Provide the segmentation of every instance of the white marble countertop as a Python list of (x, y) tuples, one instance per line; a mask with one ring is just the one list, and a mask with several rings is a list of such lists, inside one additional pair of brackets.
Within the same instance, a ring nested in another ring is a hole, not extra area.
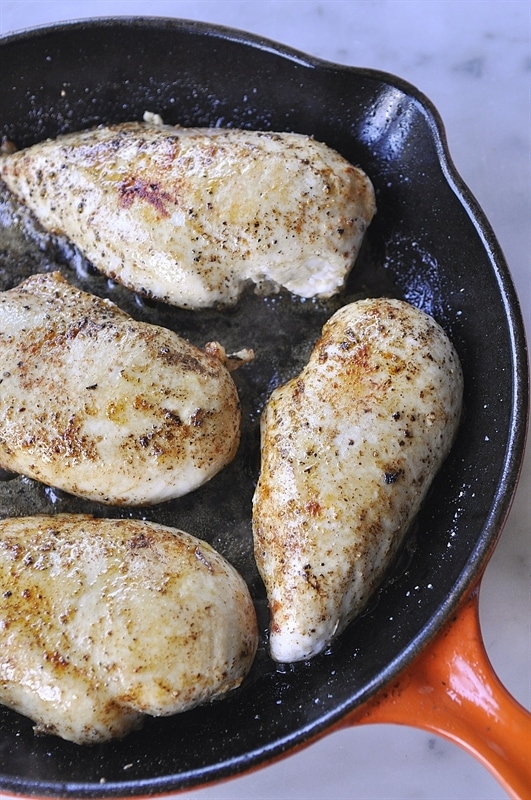
[[(528, 334), (531, 330), (531, 10), (528, 0), (239, 0), (70, 0), (0, 0), (0, 33), (53, 21), (108, 15), (162, 15), (215, 22), (253, 32), (335, 62), (389, 71), (413, 83), (431, 99), (443, 118), (453, 162), (483, 208), (504, 251), (521, 299)], [(366, 726), (328, 735), (310, 747), (278, 763), (232, 781), (178, 795), (183, 800), (299, 800), (384, 799), (424, 798), (430, 800), (496, 800), (507, 796), (484, 768), (454, 745), (426, 733), (400, 726)], [(520, 484), (505, 530), (483, 577), (480, 608), (483, 634), (488, 653), (501, 680), (523, 705), (531, 707), (531, 535), (531, 452), (529, 447)]]

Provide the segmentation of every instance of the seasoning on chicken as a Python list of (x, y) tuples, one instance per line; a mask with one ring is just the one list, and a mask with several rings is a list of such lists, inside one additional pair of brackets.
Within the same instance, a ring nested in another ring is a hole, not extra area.
[(0, 528), (0, 702), (35, 721), (35, 733), (52, 734), (80, 744), (93, 744), (124, 735), (140, 726), (146, 715), (167, 716), (181, 712), (220, 696), (240, 685), (253, 663), (258, 641), (256, 614), (248, 589), (241, 575), (207, 543), (181, 531), (147, 521), (99, 519), (84, 515), (65, 514), (3, 519)]
[(329, 147), (301, 134), (261, 132), (213, 128), (187, 128), (131, 122), (65, 135), (0, 158), (0, 175), (11, 191), (28, 206), (48, 232), (67, 236), (97, 269), (136, 292), (182, 307), (195, 308), (234, 304), (247, 284), (257, 284), (266, 292), (282, 287), (301, 297), (328, 297), (340, 291), (354, 262), (364, 234), (375, 212), (374, 190), (368, 177)]
[(139, 505), (158, 503), (194, 490), (212, 477), (234, 457), (240, 438), (240, 407), (236, 386), (226, 367), (223, 347), (210, 344), (208, 353), (200, 350), (167, 329), (134, 320), (112, 303), (73, 288), (59, 273), (35, 275), (9, 291), (0, 293), (0, 468), (23, 474), (69, 493), (105, 503)]
[(308, 659), (322, 651), (363, 610), (392, 561), (454, 439), (459, 422), (463, 391), (462, 374), (457, 354), (442, 328), (430, 316), (399, 300), (373, 299), (351, 303), (334, 314), (325, 326), (308, 363), (299, 376), (274, 391), (262, 416), (262, 455), (261, 472), (254, 499), (253, 522), (256, 560), (267, 590), (270, 609), (270, 647), (273, 658), (281, 663)]

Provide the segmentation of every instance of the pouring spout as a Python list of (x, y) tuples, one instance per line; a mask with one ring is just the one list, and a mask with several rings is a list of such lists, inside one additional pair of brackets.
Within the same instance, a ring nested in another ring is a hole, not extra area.
[(479, 586), (476, 586), (436, 637), (394, 681), (368, 702), (351, 712), (342, 722), (341, 727), (372, 723), (392, 723), (412, 726), (437, 734), (459, 745), (478, 759), (490, 771), (513, 800), (530, 800), (531, 793), (531, 714), (512, 697), (498, 679), (487, 655), (479, 625)]

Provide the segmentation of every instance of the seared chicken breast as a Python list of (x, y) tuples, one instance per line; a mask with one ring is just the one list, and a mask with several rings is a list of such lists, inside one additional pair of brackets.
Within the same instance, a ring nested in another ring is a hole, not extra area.
[(0, 702), (35, 721), (35, 732), (55, 735), (79, 744), (91, 744), (122, 736), (139, 727), (146, 715), (168, 716), (221, 696), (241, 683), (253, 663), (258, 640), (255, 611), (247, 586), (235, 569), (211, 546), (186, 533), (146, 521), (98, 519), (83, 515), (63, 515), (3, 519), (0, 525)]
[(329, 147), (301, 134), (175, 127), (169, 125), (132, 122), (65, 135), (0, 158), (0, 175), (12, 192), (29, 207), (47, 231), (67, 236), (98, 270), (135, 291), (181, 307), (194, 308), (234, 304), (248, 282), (269, 290), (283, 287), (302, 297), (328, 297), (341, 289), (357, 255), (365, 231), (375, 212), (374, 190), (368, 177)]
[(59, 273), (35, 275), (13, 289), (0, 294), (0, 468), (18, 472), (75, 495), (105, 503), (139, 505), (158, 503), (191, 491), (210, 479), (234, 457), (240, 437), (240, 407), (236, 387), (224, 362), (222, 346), (211, 344), (206, 353), (168, 330), (134, 320), (112, 303), (73, 288)]
[(302, 374), (273, 391), (262, 417), (261, 471), (253, 502), (253, 526), (256, 560), (266, 587), (270, 609), (270, 646), (272, 657), (281, 663), (310, 659), (324, 649), (366, 605), (392, 561), (456, 435), (461, 410), (463, 383), (458, 356), (444, 331), (430, 316), (399, 300), (370, 299), (346, 305), (329, 319)]

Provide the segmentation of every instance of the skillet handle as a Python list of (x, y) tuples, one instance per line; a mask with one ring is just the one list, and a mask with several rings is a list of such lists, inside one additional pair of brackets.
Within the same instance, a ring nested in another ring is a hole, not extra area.
[(486, 653), (479, 625), (479, 585), (471, 593), (438, 635), (394, 681), (373, 698), (346, 716), (339, 727), (370, 723), (390, 723), (403, 724), (433, 732), (461, 746), (485, 765), (514, 800), (529, 800), (531, 796), (531, 715), (508, 693), (495, 674)]

